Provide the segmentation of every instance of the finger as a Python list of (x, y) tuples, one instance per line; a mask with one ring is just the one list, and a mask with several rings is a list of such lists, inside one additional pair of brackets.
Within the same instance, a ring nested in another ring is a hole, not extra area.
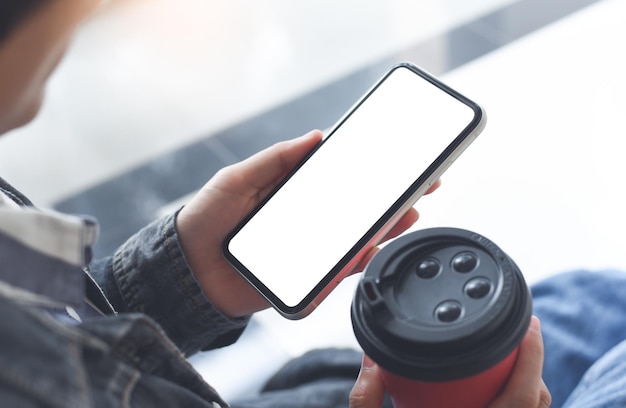
[[(415, 208), (411, 207), (383, 238), (381, 242), (385, 242), (398, 236), (404, 232), (412, 226), (419, 218), (419, 214)], [(425, 194), (430, 194), (439, 188), (441, 184), (441, 180), (439, 178), (430, 188)]]
[(542, 372), (544, 354), (542, 337), (539, 320), (533, 315), (528, 331), (521, 344), (518, 358), (512, 374), (502, 394), (489, 408), (522, 407), (540, 407), (544, 400), (549, 399), (549, 393), (541, 378)]
[(432, 193), (440, 187), (442, 183), (440, 178), (434, 183), (433, 183), (429, 189), (425, 194), (427, 195)]
[(349, 408), (381, 408), (383, 403), (384, 395), (384, 386), (378, 372), (378, 367), (368, 356), (364, 355), (360, 372), (350, 394), (349, 403)]
[[(419, 214), (415, 208), (411, 207), (403, 216), (392, 228), (385, 236), (382, 241), (383, 242), (387, 241), (394, 238), (398, 236), (404, 232), (414, 224), (419, 218)], [(439, 178), (430, 188), (425, 194), (431, 194), (441, 186), (441, 181)]]
[(352, 275), (364, 271), (367, 266), (372, 259), (380, 249), (379, 247), (372, 247), (359, 261), (356, 266), (350, 273), (350, 275)]
[(382, 242), (384, 242), (394, 238), (406, 231), (409, 228), (418, 220), (419, 214), (415, 208), (411, 207), (383, 238)]
[(270, 188), (296, 166), (298, 162), (304, 158), (321, 140), (323, 135), (320, 131), (314, 130), (298, 138), (289, 141), (281, 142), (259, 152), (245, 160), (229, 167), (227, 176), (229, 176), (228, 183), (232, 183), (238, 189), (252, 189), (258, 192), (259, 191)]
[(532, 390), (528, 389), (532, 383), (533, 391), (538, 394), (541, 382), (541, 378), (543, 363), (543, 352), (544, 354), (540, 325), (538, 318), (533, 316), (527, 333), (520, 346), (520, 353), (513, 373), (507, 385), (506, 390), (512, 395)]
[[(414, 208), (410, 208), (396, 224), (383, 238), (382, 242), (384, 242), (394, 238), (404, 232), (418, 220), (420, 214)], [(351, 273), (354, 274), (363, 271), (367, 265), (379, 250), (379, 247), (373, 247), (360, 259), (357, 265)]]

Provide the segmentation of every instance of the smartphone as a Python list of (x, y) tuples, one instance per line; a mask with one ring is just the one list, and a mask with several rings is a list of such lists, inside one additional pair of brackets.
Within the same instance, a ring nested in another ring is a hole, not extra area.
[(326, 134), (324, 138), (232, 232), (224, 242), (224, 256), (269, 302), (283, 316), (290, 319), (299, 319), (311, 313), (345, 276), (350, 274), (363, 256), (376, 245), (410, 207), (419, 199), (484, 128), (487, 117), (480, 106), (418, 67), (409, 63), (402, 63), (392, 67)]

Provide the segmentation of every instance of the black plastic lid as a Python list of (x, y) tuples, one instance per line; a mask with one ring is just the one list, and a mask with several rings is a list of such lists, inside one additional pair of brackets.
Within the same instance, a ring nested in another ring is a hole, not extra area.
[(516, 348), (527, 330), (531, 315), (531, 298), (523, 277), (514, 262), (492, 242), (480, 235), (466, 230), (447, 228), (436, 228), (419, 231), (402, 236), (380, 250), (369, 264), (353, 300), (352, 317), (354, 332), (363, 350), (382, 367), (398, 375), (422, 381), (441, 381), (459, 379), (479, 373), (500, 362)]

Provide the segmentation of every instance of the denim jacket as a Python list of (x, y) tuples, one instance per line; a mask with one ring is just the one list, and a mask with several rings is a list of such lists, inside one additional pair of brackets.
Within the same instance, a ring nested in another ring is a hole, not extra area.
[(93, 219), (38, 210), (23, 196), (0, 178), (0, 407), (181, 407), (185, 408), (227, 406), (214, 389), (208, 385), (184, 358), (196, 352), (232, 344), (243, 331), (249, 319), (228, 319), (212, 306), (187, 264), (178, 241), (174, 215), (155, 221), (132, 237), (111, 256), (91, 262), (91, 247), (97, 235), (97, 225)]

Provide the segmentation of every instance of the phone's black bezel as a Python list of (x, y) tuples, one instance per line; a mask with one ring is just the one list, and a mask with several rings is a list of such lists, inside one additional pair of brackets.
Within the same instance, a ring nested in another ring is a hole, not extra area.
[[(440, 81), (429, 73), (408, 62), (403, 62), (393, 66), (337, 123), (323, 140), (313, 149), (306, 156), (237, 226), (225, 239), (223, 245), (223, 253), (225, 257), (245, 279), (257, 289), (268, 301), (275, 308), (285, 316), (298, 316), (309, 307), (347, 265), (359, 251), (373, 239), (376, 234), (401, 208), (417, 191), (446, 161), (479, 125), (483, 119), (483, 111), (479, 105)], [(384, 81), (398, 69), (408, 69), (471, 108), (474, 113), (473, 119), (466, 127), (443, 151), (403, 194), (350, 250), (318, 283), (296, 306), (288, 306), (266, 286), (231, 253), (228, 247), (231, 240), (247, 223), (309, 159), (342, 125)]]

